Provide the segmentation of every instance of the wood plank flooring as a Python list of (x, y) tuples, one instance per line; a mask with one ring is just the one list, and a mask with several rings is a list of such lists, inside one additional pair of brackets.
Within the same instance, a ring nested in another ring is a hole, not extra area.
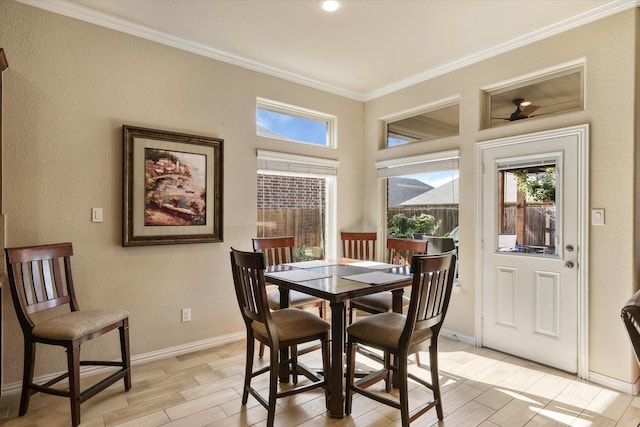
[[(481, 349), (441, 337), (439, 357), (445, 419), (439, 424), (434, 409), (412, 424), (416, 426), (506, 427), (567, 426), (638, 426), (640, 421), (640, 397), (628, 395), (577, 379), (572, 375), (488, 349)], [(125, 394), (122, 381), (82, 405), (82, 427), (157, 427), (207, 427), (261, 426), (265, 424), (266, 410), (251, 397), (245, 408), (240, 403), (243, 378), (245, 341), (241, 341), (201, 351), (133, 366), (133, 388)], [(329, 418), (325, 409), (323, 391), (319, 389), (279, 400), (276, 415), (276, 426), (400, 426), (399, 411), (358, 395), (354, 399), (352, 415), (340, 420)], [(19, 395), (4, 396), (0, 400), (0, 425), (4, 427), (61, 427), (70, 425), (69, 404), (65, 398), (38, 394), (32, 397), (28, 414), (22, 417), (17, 416)], [(410, 394), (412, 403), (429, 399), (428, 391), (414, 384)], [(317, 351), (300, 357), (309, 365), (320, 366)], [(262, 388), (267, 388), (267, 377), (254, 380)], [(427, 376), (429, 372), (413, 365), (411, 370)], [(360, 365), (375, 364), (362, 357)], [(429, 361), (425, 354), (421, 360)]]

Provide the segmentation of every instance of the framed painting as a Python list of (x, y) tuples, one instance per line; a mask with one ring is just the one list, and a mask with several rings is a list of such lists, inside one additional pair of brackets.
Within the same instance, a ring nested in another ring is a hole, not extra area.
[(123, 125), (123, 155), (124, 159), (123, 182), (123, 246), (216, 242), (222, 242), (223, 176), (223, 139), (191, 135)]

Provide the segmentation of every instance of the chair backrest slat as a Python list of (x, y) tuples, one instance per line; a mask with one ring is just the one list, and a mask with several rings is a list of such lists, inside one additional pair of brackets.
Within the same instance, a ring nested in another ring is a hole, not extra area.
[(281, 237), (252, 238), (253, 250), (256, 252), (262, 252), (264, 255), (266, 265), (275, 265), (294, 262), (293, 250), (295, 238), (292, 236), (285, 236)]
[(361, 260), (372, 261), (376, 259), (376, 250), (377, 232), (341, 232), (341, 236), (343, 257), (348, 258)]
[(37, 260), (31, 262), (31, 276), (32, 284), (34, 291), (35, 295), (35, 299), (33, 303), (37, 303), (42, 302), (48, 299), (46, 294), (43, 290), (41, 267), (41, 261)]
[[(44, 260), (41, 262), (42, 268), (42, 274), (44, 282), (44, 291), (48, 300), (55, 298), (58, 294), (57, 289), (60, 284), (56, 283), (56, 291), (54, 294), (54, 283), (55, 279), (51, 272), (49, 260)], [(55, 263), (54, 265), (54, 272), (55, 270)]]

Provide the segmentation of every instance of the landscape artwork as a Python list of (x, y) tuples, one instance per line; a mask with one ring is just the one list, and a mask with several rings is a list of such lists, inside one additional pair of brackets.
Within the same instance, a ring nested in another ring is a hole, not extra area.
[(206, 155), (196, 154), (150, 148), (145, 148), (145, 209), (144, 222), (145, 226), (176, 226), (205, 225), (206, 211)]
[(223, 139), (123, 125), (123, 203), (122, 246), (128, 246), (222, 242), (223, 220)]

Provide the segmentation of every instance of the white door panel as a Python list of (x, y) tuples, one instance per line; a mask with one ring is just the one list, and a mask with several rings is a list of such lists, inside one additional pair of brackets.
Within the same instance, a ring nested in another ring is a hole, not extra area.
[[(526, 139), (526, 143), (488, 143), (478, 151), (483, 172), (481, 185), (481, 250), (482, 292), (481, 297), (482, 345), (571, 372), (578, 372), (579, 336), (579, 311), (584, 311), (582, 294), (584, 283), (580, 282), (578, 253), (585, 236), (580, 224), (584, 216), (579, 207), (586, 206), (581, 198), (583, 181), (580, 173), (584, 159), (579, 146), (580, 140), (573, 135), (560, 135), (556, 137), (533, 138)], [(555, 201), (523, 201), (523, 193), (518, 193), (518, 202), (507, 208), (507, 178), (526, 168), (538, 171), (551, 167), (556, 175)], [(525, 219), (536, 209), (542, 213), (537, 223)], [(515, 226), (508, 221), (517, 222), (518, 233), (506, 229)], [(520, 242), (506, 244), (501, 242), (515, 239), (516, 233)], [(530, 230), (538, 226), (537, 236)], [(511, 208), (511, 214), (505, 214)]]

